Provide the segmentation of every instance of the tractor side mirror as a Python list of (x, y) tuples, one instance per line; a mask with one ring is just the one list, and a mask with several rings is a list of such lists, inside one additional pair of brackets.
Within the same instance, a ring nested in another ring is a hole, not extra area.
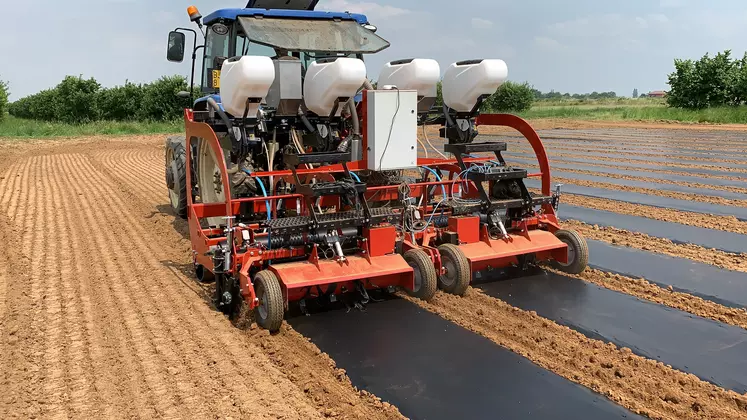
[(175, 95), (179, 98), (184, 99), (188, 99), (192, 96), (191, 95), (189, 92), (185, 91), (180, 91)]
[(182, 62), (184, 58), (185, 46), (185, 34), (175, 31), (171, 31), (169, 34), (168, 39), (167, 60), (173, 62)]

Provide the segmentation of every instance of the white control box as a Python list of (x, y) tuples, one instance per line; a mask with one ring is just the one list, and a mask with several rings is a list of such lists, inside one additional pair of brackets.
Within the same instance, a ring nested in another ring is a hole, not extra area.
[(417, 119), (418, 93), (414, 90), (385, 90), (367, 91), (367, 128), (366, 132), (367, 140), (367, 169), (377, 171), (416, 168), (417, 164), (418, 151), (417, 144)]

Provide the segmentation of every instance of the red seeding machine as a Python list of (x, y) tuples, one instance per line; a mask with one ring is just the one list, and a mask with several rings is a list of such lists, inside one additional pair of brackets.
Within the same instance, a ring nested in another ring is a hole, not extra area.
[[(512, 115), (481, 115), (477, 109), (508, 77), (504, 61), (487, 59), (456, 62), (446, 69), (442, 78), (439, 63), (428, 59), (407, 59), (386, 63), (374, 88), (368, 79), (364, 57), (389, 47), (363, 15), (314, 11), (316, 1), (251, 0), (246, 8), (219, 10), (203, 18), (193, 5), (187, 11), (200, 30), (178, 29), (169, 34), (168, 60), (180, 62), (184, 56), (186, 31), (194, 33), (193, 68), (198, 51), (203, 55), (202, 96), (184, 113), (186, 136), (166, 140), (166, 180), (173, 210), (188, 220), (197, 279), (216, 282), (215, 305), (230, 315), (245, 301), (261, 328), (277, 331), (291, 302), (304, 311), (308, 302), (333, 302), (354, 296), (355, 307), (367, 304), (370, 290), (403, 291), (428, 302), (439, 288), (448, 293), (464, 295), (475, 271), (512, 266), (525, 268), (546, 261), (569, 273), (584, 271), (588, 257), (586, 243), (578, 233), (561, 228), (556, 213), (560, 191), (552, 192), (549, 162), (540, 138), (524, 120)], [(476, 142), (478, 126), (506, 126), (521, 132), (535, 151), (541, 171), (537, 174), (507, 165), (501, 153), (507, 149), (504, 142)], [(523, 181), (530, 177), (542, 178), (541, 193), (529, 192)], [(441, 151), (427, 137), (427, 126), (439, 126)], [(443, 84), (443, 106), (436, 106), (438, 80)], [(418, 157), (421, 149), (427, 156), (426, 142), (439, 158)]]

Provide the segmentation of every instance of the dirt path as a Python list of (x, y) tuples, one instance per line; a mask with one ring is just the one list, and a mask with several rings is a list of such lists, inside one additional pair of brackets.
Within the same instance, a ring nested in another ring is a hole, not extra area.
[[(271, 338), (250, 330), (243, 332), (209, 306), (209, 295), (186, 275), (190, 260), (187, 244), (164, 215), (159, 215), (155, 204), (144, 205), (123, 191), (128, 182), (155, 199), (158, 167), (144, 166), (135, 153), (121, 152), (126, 175), (121, 180), (104, 173), (88, 153), (101, 149), (100, 144), (67, 146), (64, 154), (50, 154), (20, 159), (8, 169), (2, 183), (2, 235), (10, 262), (0, 276), (3, 294), (0, 366), (4, 380), (1, 394), (0, 418), (59, 417), (207, 417), (316, 418), (334, 414), (354, 418), (397, 418), (399, 412), (354, 389), (321, 353), (299, 336), (287, 333)], [(285, 364), (298, 365), (296, 369), (285, 369)], [(11, 278), (15, 287), (4, 287)], [(165, 201), (162, 192), (156, 203)]]

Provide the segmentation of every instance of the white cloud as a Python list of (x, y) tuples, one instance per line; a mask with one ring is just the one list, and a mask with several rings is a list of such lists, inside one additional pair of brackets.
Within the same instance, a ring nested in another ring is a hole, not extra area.
[(660, 7), (665, 8), (679, 8), (685, 6), (685, 0), (660, 0)]
[(556, 50), (568, 49), (558, 41), (550, 37), (542, 36), (535, 36), (534, 41), (535, 46), (548, 50)]
[(410, 10), (387, 5), (383, 5), (375, 2), (356, 2), (345, 0), (332, 0), (323, 2), (319, 7), (320, 10), (335, 11), (345, 11), (353, 13), (359, 13), (367, 15), (370, 18), (384, 18), (404, 15), (410, 13)]
[(481, 18), (472, 18), (471, 23), (473, 28), (478, 29), (489, 29), (493, 27), (493, 22), (489, 20)]

